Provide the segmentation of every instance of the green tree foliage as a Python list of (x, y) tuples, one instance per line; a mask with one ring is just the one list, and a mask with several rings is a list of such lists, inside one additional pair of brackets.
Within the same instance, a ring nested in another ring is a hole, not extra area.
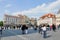
[(3, 21), (0, 21), (0, 26), (3, 26)]

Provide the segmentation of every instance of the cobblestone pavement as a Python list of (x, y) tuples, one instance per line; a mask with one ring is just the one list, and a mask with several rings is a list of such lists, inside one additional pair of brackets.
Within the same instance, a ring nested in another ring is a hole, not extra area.
[(47, 38), (43, 38), (41, 34), (37, 33), (39, 32), (32, 29), (29, 29), (28, 32), (28, 34), (23, 34), (22, 35), (21, 30), (4, 30), (2, 35), (0, 35), (0, 40), (60, 40), (60, 30), (56, 30), (56, 32), (51, 31), (47, 31)]

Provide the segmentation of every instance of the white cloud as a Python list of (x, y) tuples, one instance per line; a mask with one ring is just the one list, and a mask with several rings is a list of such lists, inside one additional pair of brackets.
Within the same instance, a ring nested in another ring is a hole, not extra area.
[(60, 6), (60, 0), (59, 0), (57, 1), (56, 1), (50, 4), (47, 8), (51, 9), (55, 9), (56, 7)]
[(12, 14), (21, 14), (30, 15), (28, 14), (32, 15), (35, 14), (33, 15), (38, 14), (39, 15), (41, 13), (45, 14), (44, 13), (54, 12), (58, 10), (60, 8), (56, 8), (60, 6), (60, 0), (58, 0), (49, 4), (47, 4), (43, 3), (43, 4), (31, 9), (22, 11), (20, 12), (16, 12)]
[(5, 10), (4, 14), (5, 13), (9, 13), (10, 11), (9, 10)]
[(4, 7), (8, 8), (12, 6), (11, 4), (8, 4)]

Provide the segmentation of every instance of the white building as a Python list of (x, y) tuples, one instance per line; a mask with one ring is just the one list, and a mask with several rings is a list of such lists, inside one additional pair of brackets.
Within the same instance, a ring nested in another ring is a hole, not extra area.
[[(15, 25), (24, 24), (28, 23), (29, 19), (28, 17), (24, 15), (18, 15), (18, 16), (6, 15), (5, 13), (4, 18), (4, 25)], [(27, 22), (26, 23), (26, 21), (27, 21)]]
[(41, 17), (40, 18), (37, 22), (37, 25), (44, 24), (50, 24), (48, 25), (56, 24), (56, 18), (54, 14), (50, 13), (49, 13), (47, 14), (46, 14)]
[(56, 15), (56, 25), (59, 25), (60, 23), (60, 9)]

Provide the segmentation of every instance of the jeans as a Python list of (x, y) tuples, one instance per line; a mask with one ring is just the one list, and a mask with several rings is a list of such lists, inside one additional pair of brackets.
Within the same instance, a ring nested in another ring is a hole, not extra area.
[(22, 34), (25, 34), (25, 30), (22, 30)]
[(40, 29), (39, 32), (40, 33), (42, 34), (42, 29)]
[(43, 38), (46, 38), (46, 31), (43, 31)]
[(28, 30), (25, 30), (26, 35), (28, 32)]

